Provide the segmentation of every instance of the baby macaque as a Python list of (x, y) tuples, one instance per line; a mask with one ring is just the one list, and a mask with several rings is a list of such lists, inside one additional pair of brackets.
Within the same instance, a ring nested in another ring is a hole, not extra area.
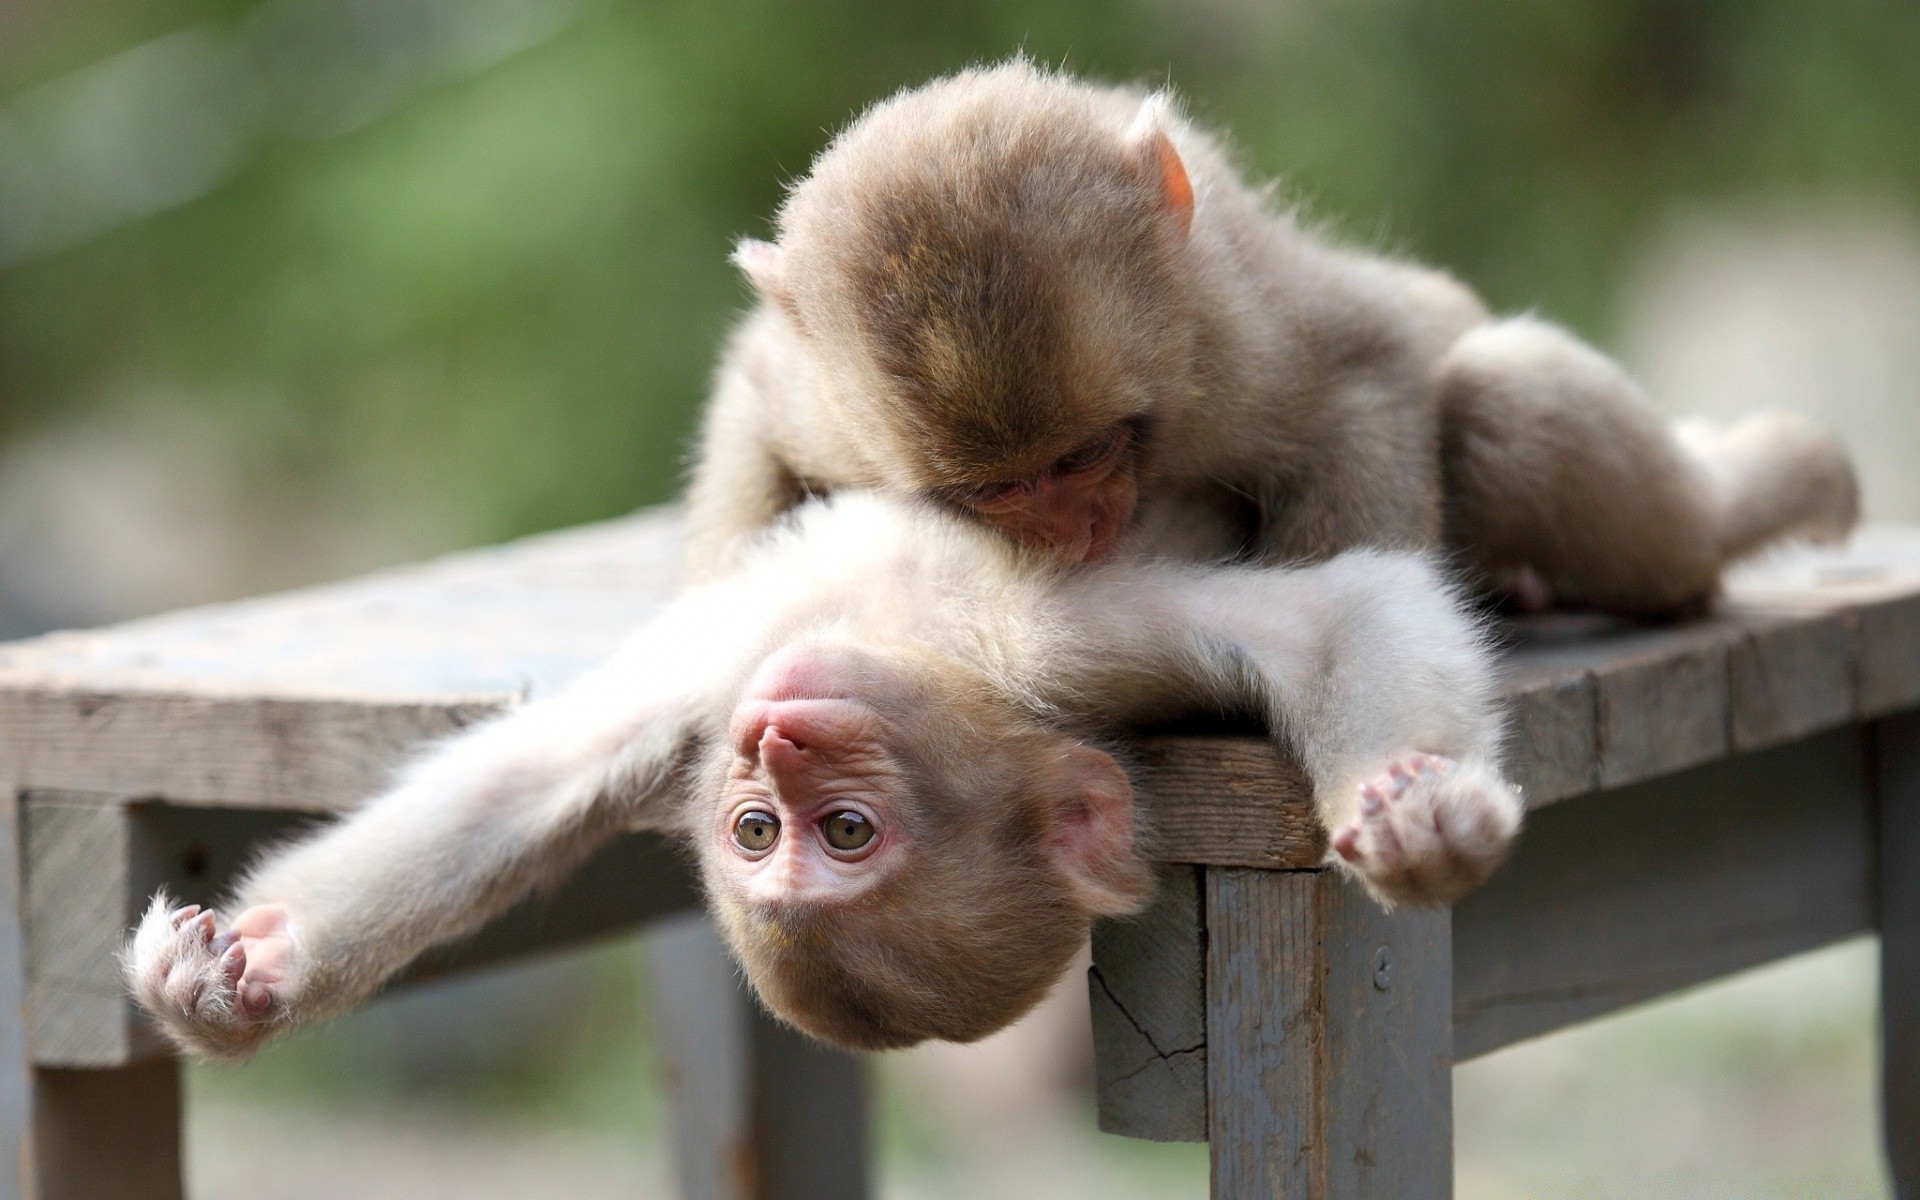
[(1097, 87), (1017, 61), (938, 80), (872, 107), (822, 153), (779, 210), (777, 242), (743, 241), (735, 257), (762, 299), (734, 335), (722, 362), (691, 489), (689, 572), (707, 578), (733, 560), (753, 534), (802, 497), (856, 485), (925, 498), (1074, 562), (1101, 562), (1126, 543), (1138, 511), (1164, 503), (1206, 506), (1245, 523), (1243, 554), (1264, 562), (1309, 561), (1353, 546), (1446, 547), (1476, 581), (1531, 597), (1654, 617), (1689, 610), (1710, 599), (1725, 563), (1785, 537), (1841, 538), (1857, 520), (1857, 486), (1847, 456), (1830, 438), (1793, 416), (1759, 415), (1724, 430), (1671, 431), (1617, 365), (1557, 327), (1535, 318), (1494, 319), (1469, 291), (1442, 273), (1330, 245), (1241, 179), (1214, 138), (1179, 119), (1162, 96)]
[(156, 897), (125, 954), (132, 991), (176, 1045), (196, 1054), (244, 1056), (274, 1032), (339, 1012), (364, 999), (429, 947), (471, 932), (534, 889), (557, 880), (623, 828), (676, 830), (694, 840), (711, 906), (751, 980), (774, 1013), (824, 1040), (862, 1049), (984, 1037), (1024, 1013), (1062, 972), (1098, 915), (1134, 912), (1150, 892), (1150, 842), (1115, 734), (1123, 725), (1215, 711), (1259, 717), (1305, 766), (1338, 861), (1384, 902), (1443, 902), (1476, 884), (1504, 857), (1521, 821), (1521, 803), (1495, 766), (1500, 726), (1482, 634), (1421, 554), (1360, 550), (1307, 568), (1205, 567), (1132, 559), (1073, 570), (949, 513), (853, 492), (804, 506), (724, 579), (690, 590), (587, 677), (443, 744), (379, 799), (315, 836), (272, 853), (238, 886), (223, 916)]

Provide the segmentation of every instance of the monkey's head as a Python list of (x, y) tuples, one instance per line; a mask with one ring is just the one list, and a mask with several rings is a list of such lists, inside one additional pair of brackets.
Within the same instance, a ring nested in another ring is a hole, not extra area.
[(897, 96), (871, 110), (824, 151), (781, 209), (777, 244), (746, 241), (734, 256), (760, 292), (788, 315), (818, 367), (814, 380), (845, 420), (840, 431), (883, 486), (934, 498), (1073, 561), (1097, 561), (1110, 551), (1129, 525), (1144, 473), (1153, 470), (1157, 431), (1196, 394), (1187, 254), (1195, 196), (1167, 128), (1172, 121), (1162, 100), (1093, 89), (1020, 62), (954, 76)]
[(897, 1048), (928, 1039), (974, 1041), (1011, 1023), (1041, 998), (1086, 938), (1094, 916), (1134, 911), (1145, 901), (1151, 874), (1134, 846), (1133, 803), (1128, 778), (1109, 755), (1022, 718), (1005, 702), (956, 682), (953, 668), (826, 643), (798, 643), (769, 658), (749, 685), (733, 716), (728, 742), (714, 754), (699, 840), (705, 885), (723, 930), (756, 989), (773, 1013), (818, 1038), (854, 1049)]

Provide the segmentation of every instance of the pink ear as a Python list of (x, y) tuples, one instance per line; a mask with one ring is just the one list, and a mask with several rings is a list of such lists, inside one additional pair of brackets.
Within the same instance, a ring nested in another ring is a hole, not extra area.
[(782, 254), (778, 245), (757, 239), (743, 238), (737, 244), (731, 259), (749, 280), (761, 297), (783, 304), (787, 303)]
[(1151, 872), (1136, 850), (1133, 795), (1129, 779), (1112, 757), (1092, 747), (1072, 743), (1059, 765), (1056, 785), (1059, 798), (1049, 832), (1048, 845), (1081, 905), (1093, 915), (1120, 915), (1136, 911), (1144, 904), (1151, 886)]
[(1156, 93), (1144, 102), (1128, 134), (1128, 141), (1136, 157), (1151, 174), (1160, 191), (1163, 206), (1173, 230), (1184, 239), (1190, 231), (1195, 205), (1195, 195), (1188, 175), (1178, 152), (1166, 131), (1168, 104), (1166, 98)]

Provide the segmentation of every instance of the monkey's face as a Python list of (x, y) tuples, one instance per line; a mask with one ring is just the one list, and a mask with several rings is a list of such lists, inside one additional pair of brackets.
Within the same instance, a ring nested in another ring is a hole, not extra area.
[(717, 792), (702, 845), (703, 872), (717, 918), (762, 999), (780, 1017), (822, 1039), (860, 1048), (903, 1046), (929, 1038), (970, 1041), (1002, 1028), (1037, 1002), (1081, 944), (1096, 913), (1131, 911), (1144, 899), (1149, 876), (1134, 847), (1131, 787), (1110, 756), (1020, 718), (1011, 704), (983, 699), (968, 681), (922, 663), (903, 663), (849, 647), (801, 644), (776, 653), (753, 679), (735, 713), (729, 744), (711, 769)]
[(1139, 467), (1144, 421), (1124, 420), (1112, 423), (1033, 474), (950, 491), (946, 498), (1024, 544), (1050, 551), (1074, 563), (1100, 562), (1109, 555), (1131, 523), (1140, 492)]
[(1189, 241), (1195, 194), (1154, 105), (1133, 114), (1125, 104), (1015, 66), (909, 94), (869, 114), (823, 155), (781, 208), (779, 244), (744, 242), (736, 258), (765, 297), (790, 318), (810, 356), (823, 410), (873, 483), (955, 506), (1027, 544), (1079, 563), (1108, 555), (1127, 528), (1162, 431), (1177, 427), (1197, 393), (1195, 279)]

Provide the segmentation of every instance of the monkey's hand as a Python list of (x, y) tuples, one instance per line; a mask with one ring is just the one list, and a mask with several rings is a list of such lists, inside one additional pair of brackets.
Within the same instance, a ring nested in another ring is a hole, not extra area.
[(1490, 767), (1470, 760), (1465, 762), (1414, 752), (1392, 763), (1386, 772), (1359, 785), (1357, 815), (1334, 830), (1329, 842), (1338, 859), (1384, 904), (1438, 905), (1452, 902), (1485, 880), (1506, 856), (1521, 824), (1523, 806), (1517, 793)]
[(289, 1018), (288, 993), (296, 972), (298, 953), (284, 906), (260, 905), (242, 911), (224, 931), (215, 912), (192, 905), (176, 909), (164, 893), (156, 896), (122, 958), (130, 990), (166, 1036), (186, 1053), (234, 1059), (248, 1055)]

